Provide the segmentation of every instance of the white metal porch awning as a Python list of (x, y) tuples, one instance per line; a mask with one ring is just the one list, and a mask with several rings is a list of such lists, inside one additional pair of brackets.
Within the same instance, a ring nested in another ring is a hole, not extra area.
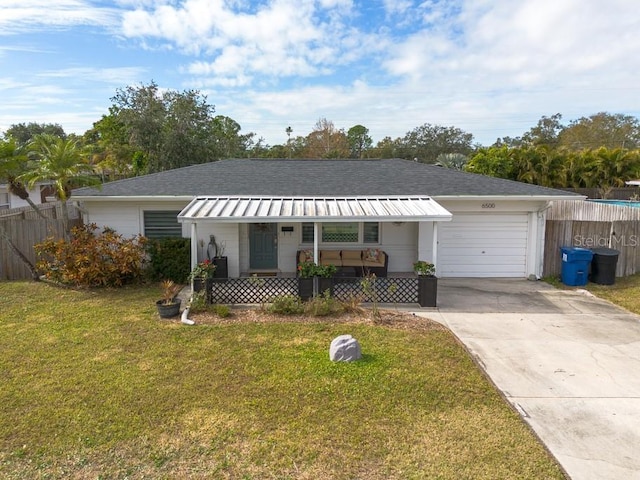
[(342, 197), (264, 197), (242, 196), (201, 196), (193, 199), (178, 215), (178, 221), (185, 223), (208, 222), (251, 222), (266, 223), (292, 221), (303, 222), (403, 221), (450, 221), (453, 215), (429, 196)]

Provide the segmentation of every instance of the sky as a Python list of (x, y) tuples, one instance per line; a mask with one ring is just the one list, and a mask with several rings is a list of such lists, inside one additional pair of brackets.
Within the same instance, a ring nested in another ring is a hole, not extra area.
[(270, 145), (287, 143), (286, 127), (291, 126), (294, 135), (306, 136), (321, 117), (346, 130), (357, 124), (366, 126), (375, 143), (387, 136), (397, 138), (425, 123), (456, 127), (474, 135), (474, 142), (490, 146), (497, 138), (521, 136), (545, 116), (561, 113), (563, 123), (603, 111), (640, 117), (640, 11), (636, 0), (262, 0), (0, 0), (0, 132), (17, 123), (60, 123), (67, 133), (83, 133), (107, 113), (117, 89), (156, 82), (161, 89), (200, 91), (221, 115), (230, 116), (242, 126), (242, 133), (253, 132)]

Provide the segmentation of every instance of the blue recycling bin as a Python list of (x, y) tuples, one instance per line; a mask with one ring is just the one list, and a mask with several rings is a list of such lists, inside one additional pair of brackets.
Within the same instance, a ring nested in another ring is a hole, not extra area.
[(564, 284), (570, 286), (584, 286), (588, 283), (589, 269), (593, 255), (592, 251), (588, 249), (577, 247), (561, 247), (562, 260), (561, 279)]

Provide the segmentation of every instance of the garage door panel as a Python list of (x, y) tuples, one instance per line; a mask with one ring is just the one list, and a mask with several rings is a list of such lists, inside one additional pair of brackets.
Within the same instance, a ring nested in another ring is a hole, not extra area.
[(475, 261), (484, 261), (488, 263), (497, 263), (501, 264), (506, 263), (510, 263), (524, 259), (525, 257), (522, 251), (514, 248), (508, 249), (481, 250), (473, 249), (468, 249), (462, 254), (448, 253), (440, 255), (440, 261), (444, 261), (448, 262), (457, 263), (469, 262), (469, 257), (472, 256)]
[(509, 255), (501, 256), (498, 258), (489, 256), (477, 255), (473, 262), (469, 262), (465, 257), (441, 257), (441, 262), (444, 261), (445, 265), (465, 265), (470, 263), (474, 264), (489, 265), (509, 265), (518, 264), (524, 261), (524, 257), (521, 255)]
[[(495, 241), (512, 240), (519, 241), (527, 238), (526, 232), (514, 231), (506, 231), (504, 232), (492, 232), (491, 234), (479, 232), (475, 233), (475, 239), (480, 240)], [(464, 243), (468, 244), (470, 239), (466, 233), (462, 232), (455, 235), (439, 235), (439, 241), (445, 241), (462, 245)]]
[(498, 214), (469, 215), (454, 213), (452, 222), (441, 225), (438, 234), (438, 266), (439, 274), (444, 277), (525, 277), (528, 236), (528, 217), (527, 213), (502, 215)]
[[(514, 277), (518, 278), (523, 276), (522, 270), (517, 267), (506, 267), (502, 269), (499, 274), (497, 274), (481, 265), (470, 265), (465, 270), (466, 274), (463, 276), (474, 278), (497, 278)], [(454, 269), (446, 268), (439, 275), (444, 278), (451, 277), (462, 277), (458, 269)]]
[[(480, 239), (493, 239), (510, 238), (519, 239), (526, 238), (527, 234), (527, 225), (514, 225), (507, 229), (495, 229), (489, 225), (488, 226), (478, 225), (472, 227), (474, 230), (474, 237)], [(469, 229), (460, 228), (452, 231), (447, 228), (439, 237), (444, 240), (445, 239), (453, 240), (460, 239), (468, 240)], [(481, 230), (484, 228), (491, 228), (491, 231)]]

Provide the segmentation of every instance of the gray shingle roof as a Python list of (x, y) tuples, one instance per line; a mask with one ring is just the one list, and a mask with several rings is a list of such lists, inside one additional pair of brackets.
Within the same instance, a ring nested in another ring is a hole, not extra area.
[(230, 159), (203, 164), (107, 183), (100, 190), (85, 188), (74, 191), (73, 196), (183, 196), (216, 195), (291, 196), (365, 196), (402, 195), (456, 196), (574, 196), (571, 193), (513, 181), (457, 171), (441, 167), (399, 159), (369, 159), (365, 160), (343, 159), (312, 160), (290, 159)]

